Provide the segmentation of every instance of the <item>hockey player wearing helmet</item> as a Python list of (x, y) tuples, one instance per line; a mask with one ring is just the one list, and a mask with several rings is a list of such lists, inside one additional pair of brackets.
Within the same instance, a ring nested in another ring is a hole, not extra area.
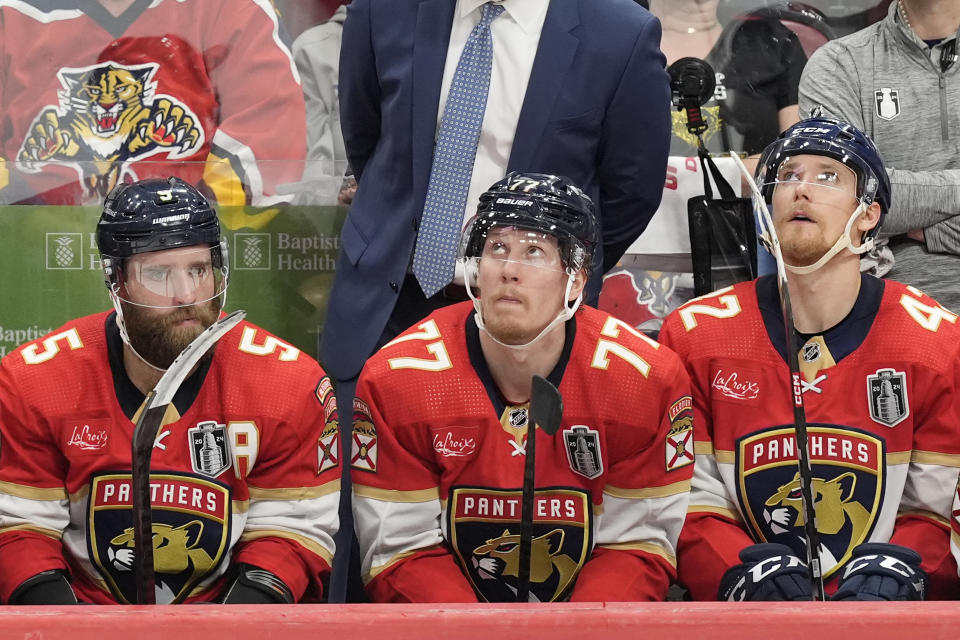
[[(177, 178), (121, 184), (108, 196), (96, 231), (105, 279), (115, 310), (77, 319), (4, 357), (0, 372), (0, 601), (13, 604), (126, 603), (135, 601), (131, 491), (131, 436), (146, 395), (179, 352), (218, 317), (227, 288), (228, 260), (216, 213), (194, 187)], [(320, 596), (320, 583), (329, 574), (337, 516), (339, 468), (332, 445), (338, 419), (330, 381), (316, 361), (251, 323), (244, 322), (227, 332), (181, 385), (168, 409), (153, 450), (150, 476), (157, 602), (287, 603)]]
[(127, 368), (137, 372), (143, 371), (143, 380), (133, 380), (148, 391), (183, 348), (204, 329), (215, 321), (225, 301), (229, 271), (226, 242), (222, 239), (218, 218), (206, 199), (194, 188), (176, 177), (166, 180), (152, 180), (119, 187), (106, 198), (102, 215), (97, 227), (97, 241), (106, 284), (117, 314), (117, 324), (124, 342)]
[[(807, 556), (793, 413), (795, 384), (805, 407), (820, 560), (828, 595), (837, 600), (919, 600), (948, 594), (956, 580), (956, 565), (950, 556), (948, 529), (960, 450), (960, 403), (953, 387), (960, 378), (960, 334), (956, 316), (916, 289), (859, 273), (859, 254), (871, 247), (890, 206), (890, 183), (873, 141), (849, 124), (824, 118), (810, 118), (791, 127), (764, 151), (758, 164), (755, 209), (769, 209), (784, 261), (799, 352), (788, 353), (777, 285), (773, 275), (735, 285), (685, 304), (669, 316), (659, 338), (681, 356), (691, 377), (697, 425), (697, 457), (688, 516), (679, 541), (679, 577), (696, 599), (799, 600), (812, 598)], [(801, 378), (792, 384), (788, 358), (797, 358)]]
[(560, 429), (554, 437), (537, 430), (537, 484), (530, 581), (530, 600), (662, 600), (675, 573), (675, 543), (684, 514), (693, 459), (690, 402), (686, 373), (676, 356), (617, 319), (579, 303), (598, 241), (593, 204), (568, 178), (516, 172), (499, 181), (481, 196), (478, 212), (463, 231), (460, 254), (472, 300), (440, 309), (383, 347), (367, 363), (360, 376), (353, 408), (353, 507), (367, 592), (374, 601), (514, 601), (518, 594), (518, 539), (532, 375), (546, 376), (563, 394), (564, 411)]

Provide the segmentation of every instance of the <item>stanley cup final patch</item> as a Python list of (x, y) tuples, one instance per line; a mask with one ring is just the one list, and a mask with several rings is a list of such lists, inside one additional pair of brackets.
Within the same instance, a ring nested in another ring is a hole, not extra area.
[(231, 466), (231, 457), (227, 442), (226, 426), (215, 421), (204, 421), (188, 431), (192, 466), (194, 471), (210, 477), (216, 477)]
[(584, 425), (576, 425), (563, 431), (563, 437), (569, 463), (572, 471), (589, 479), (593, 479), (604, 473), (600, 442), (599, 432)]
[(668, 415), (671, 426), (666, 439), (665, 456), (666, 470), (669, 471), (686, 466), (694, 462), (693, 420), (692, 401), (691, 396), (683, 396), (671, 405), (668, 411)]
[(876, 422), (889, 427), (894, 427), (909, 416), (909, 406), (905, 373), (896, 371), (892, 369), (878, 369), (875, 374), (867, 376), (867, 393), (870, 416)]
[(885, 87), (874, 91), (876, 115), (883, 120), (891, 120), (899, 116), (901, 112), (901, 107), (899, 95), (899, 90)]

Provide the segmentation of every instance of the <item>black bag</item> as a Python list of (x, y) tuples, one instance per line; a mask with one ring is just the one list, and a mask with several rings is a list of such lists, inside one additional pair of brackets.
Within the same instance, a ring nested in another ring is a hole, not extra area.
[[(757, 236), (750, 198), (737, 198), (734, 190), (725, 179), (708, 152), (701, 145), (699, 154), (704, 180), (704, 195), (688, 199), (688, 216), (695, 296), (700, 296), (741, 281), (755, 279), (757, 272)], [(720, 199), (714, 199), (710, 179), (711, 174), (716, 184)]]

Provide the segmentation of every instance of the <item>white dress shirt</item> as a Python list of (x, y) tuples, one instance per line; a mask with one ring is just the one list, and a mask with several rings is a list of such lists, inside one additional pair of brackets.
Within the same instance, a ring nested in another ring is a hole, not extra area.
[[(475, 214), (480, 194), (505, 175), (518, 120), (550, 0), (501, 0), (504, 12), (491, 23), (493, 43), (493, 59), (486, 107), (465, 212), (464, 223)], [(479, 22), (485, 0), (458, 0), (453, 21), (442, 81), (437, 123), (439, 127), (456, 67), (470, 32)]]

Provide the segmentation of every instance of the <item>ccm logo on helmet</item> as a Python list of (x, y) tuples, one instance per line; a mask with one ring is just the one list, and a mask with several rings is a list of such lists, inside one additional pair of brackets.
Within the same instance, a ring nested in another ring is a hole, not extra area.
[(832, 130), (818, 127), (805, 127), (797, 130), (797, 131), (805, 133), (828, 133)]
[(527, 207), (532, 206), (533, 202), (529, 200), (521, 200), (510, 198), (496, 198), (496, 204), (503, 204), (517, 206), (523, 206)]
[(170, 216), (158, 218), (154, 219), (153, 224), (165, 224), (177, 222), (189, 219), (190, 214), (180, 214), (178, 215)]

